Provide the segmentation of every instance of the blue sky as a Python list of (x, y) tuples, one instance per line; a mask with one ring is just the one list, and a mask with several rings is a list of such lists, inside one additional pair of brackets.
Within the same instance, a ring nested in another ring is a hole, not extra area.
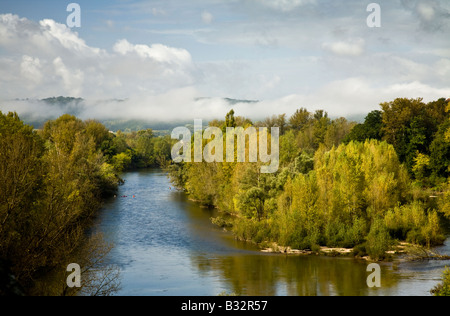
[[(30, 110), (26, 105), (8, 101), (17, 98), (42, 98), (59, 95), (82, 97), (93, 102), (88, 115), (148, 116), (166, 119), (178, 117), (222, 117), (228, 109), (221, 97), (261, 101), (256, 106), (236, 105), (238, 114), (253, 117), (285, 113), (289, 115), (301, 106), (312, 110), (323, 108), (333, 116), (363, 114), (379, 107), (379, 103), (399, 97), (423, 97), (426, 101), (450, 96), (450, 2), (445, 0), (385, 0), (376, 2), (381, 6), (381, 28), (368, 28), (366, 21), (369, 14), (365, 8), (373, 1), (350, 0), (156, 0), (76, 1), (81, 7), (81, 28), (67, 28), (66, 23), (68, 1), (54, 0), (30, 1), (20, 0), (10, 1), (0, 0), (0, 101), (0, 110)], [(105, 102), (115, 98), (130, 100), (125, 113), (122, 105)], [(201, 97), (212, 98), (206, 102)]]

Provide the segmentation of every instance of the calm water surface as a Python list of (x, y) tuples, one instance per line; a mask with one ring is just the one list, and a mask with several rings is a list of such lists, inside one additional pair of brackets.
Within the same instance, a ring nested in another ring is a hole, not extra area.
[[(382, 287), (378, 289), (369, 289), (366, 284), (367, 272), (367, 263), (352, 259), (314, 256), (300, 257), (259, 253), (252, 245), (235, 241), (231, 235), (211, 224), (210, 217), (215, 216), (214, 211), (201, 208), (195, 203), (188, 201), (184, 194), (175, 190), (171, 185), (166, 174), (160, 171), (150, 170), (124, 174), (125, 185), (121, 187), (117, 197), (108, 201), (100, 213), (95, 228), (104, 233), (107, 240), (115, 245), (108, 260), (121, 268), (121, 290), (117, 295), (174, 296), (213, 296), (223, 292), (245, 295), (286, 295), (290, 296), (305, 295), (430, 295), (429, 290), (439, 283), (441, 274), (446, 265), (450, 265), (449, 261), (430, 261), (414, 263), (382, 264)], [(450, 246), (441, 246), (440, 252), (450, 254)]]

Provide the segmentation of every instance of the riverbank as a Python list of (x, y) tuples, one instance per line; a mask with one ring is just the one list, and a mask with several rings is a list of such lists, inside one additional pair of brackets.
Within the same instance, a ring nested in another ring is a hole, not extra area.
[(353, 248), (338, 248), (320, 247), (319, 251), (308, 250), (304, 250), (292, 249), (291, 247), (287, 247), (281, 246), (275, 243), (272, 243), (271, 247), (261, 249), (261, 252), (266, 253), (274, 253), (294, 255), (311, 255), (315, 254), (330, 255), (349, 255), (353, 252)]
[[(232, 234), (237, 239), (244, 242), (253, 244), (260, 249), (260, 252), (265, 253), (279, 254), (297, 256), (302, 256), (319, 255), (331, 257), (349, 257), (369, 261), (382, 261), (403, 260), (410, 261), (430, 259), (437, 260), (449, 260), (450, 256), (440, 254), (433, 251), (433, 248), (429, 248), (404, 241), (394, 241), (395, 244), (385, 251), (385, 256), (378, 260), (373, 259), (368, 255), (364, 245), (359, 245), (353, 248), (335, 247), (318, 246), (313, 249), (296, 249), (289, 246), (284, 246), (272, 241), (263, 241), (259, 243), (249, 239), (244, 239), (237, 235), (233, 230), (233, 221), (228, 218), (224, 217), (224, 214), (232, 218), (240, 218), (237, 214), (224, 213), (219, 210), (220, 216), (216, 217), (210, 219), (213, 224), (222, 228)], [(188, 197), (191, 202), (199, 203), (193, 200)]]
[[(378, 261), (373, 259), (367, 255), (362, 256), (358, 254), (358, 250), (355, 248), (333, 248), (322, 246), (317, 249), (319, 250), (303, 250), (293, 249), (290, 247), (281, 246), (274, 242), (268, 247), (264, 247), (260, 250), (262, 253), (285, 254), (283, 255), (304, 256), (317, 255), (339, 257), (337, 256), (348, 257), (369, 261)], [(394, 260), (399, 261), (409, 261), (432, 260), (450, 260), (450, 255), (441, 254), (431, 249), (417, 245), (405, 242), (398, 242), (398, 245), (393, 246), (391, 250), (386, 251), (386, 259), (382, 261), (390, 261)]]

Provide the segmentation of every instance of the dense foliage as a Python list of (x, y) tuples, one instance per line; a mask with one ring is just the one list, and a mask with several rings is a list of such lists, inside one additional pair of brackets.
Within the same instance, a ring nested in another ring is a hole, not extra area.
[(253, 122), (230, 111), (223, 121), (216, 120), (209, 123), (225, 132), (227, 127), (280, 127), (280, 168), (275, 174), (261, 174), (261, 163), (193, 163), (171, 164), (171, 149), (174, 142), (170, 137), (156, 137), (151, 130), (112, 133), (97, 121), (82, 121), (69, 114), (48, 122), (38, 131), (23, 123), (15, 113), (0, 114), (0, 270), (10, 270), (26, 294), (66, 294), (66, 288), (48, 290), (46, 278), (53, 270), (66, 266), (76, 255), (79, 260), (81, 245), (88, 245), (90, 249), (103, 247), (86, 240), (86, 227), (105, 197), (114, 194), (121, 182), (120, 173), (129, 169), (153, 167), (168, 167), (173, 184), (189, 193), (190, 198), (204, 205), (219, 208), (225, 216), (214, 220), (218, 224), (229, 227), (238, 238), (263, 244), (270, 243), (296, 248), (317, 250), (321, 246), (354, 248), (354, 253), (360, 255), (368, 254), (374, 259), (383, 259), (388, 249), (399, 239), (426, 246), (443, 243), (442, 219), (450, 216), (450, 101), (442, 99), (425, 104), (422, 99), (397, 99), (381, 105), (381, 110), (369, 113), (363, 124), (356, 124), (343, 118), (331, 119), (324, 110), (311, 113), (302, 107), (289, 118), (284, 115), (273, 116), (261, 122)]
[(420, 99), (397, 99), (391, 102), (381, 104), (382, 110), (371, 112), (363, 124), (355, 124), (343, 118), (331, 120), (325, 111), (308, 112), (305, 108), (297, 110), (289, 120), (284, 115), (274, 116), (256, 124), (242, 117), (234, 117), (234, 112), (228, 113), (225, 121), (215, 121), (210, 123), (217, 127), (236, 126), (280, 126), (280, 170), (274, 174), (260, 174), (260, 163), (197, 163), (172, 165), (170, 174), (173, 182), (188, 193), (192, 199), (208, 206), (216, 207), (225, 213), (232, 214), (213, 221), (231, 228), (238, 238), (264, 244), (268, 242), (300, 249), (317, 249), (321, 246), (338, 247), (355, 247), (355, 254), (368, 254), (375, 259), (383, 259), (387, 250), (399, 239), (426, 246), (441, 244), (444, 239), (441, 222), (443, 215), (449, 215), (449, 194), (447, 182), (450, 162), (449, 115), (446, 111), (448, 101), (442, 99), (426, 104)]
[[(101, 124), (95, 121), (82, 121), (71, 115), (64, 115), (54, 121), (48, 121), (40, 131), (34, 131), (32, 127), (25, 125), (15, 113), (5, 115), (0, 112), (0, 260), (13, 273), (27, 294), (55, 294), (46, 286), (40, 284), (54, 269), (67, 266), (73, 256), (77, 255), (77, 262), (80, 262), (80, 247), (91, 242), (86, 239), (85, 230), (89, 221), (101, 205), (103, 198), (115, 193), (120, 182), (120, 172), (131, 167), (146, 167), (156, 165), (166, 165), (170, 152), (170, 142), (166, 139), (153, 137), (151, 130), (129, 134), (118, 133), (117, 136), (111, 133)], [(56, 294), (60, 294), (66, 290), (62, 286)]]

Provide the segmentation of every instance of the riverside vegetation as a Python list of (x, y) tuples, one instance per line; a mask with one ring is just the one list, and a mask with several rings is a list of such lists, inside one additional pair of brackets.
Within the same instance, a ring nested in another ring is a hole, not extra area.
[[(121, 181), (120, 172), (132, 168), (166, 165), (170, 158), (170, 138), (154, 137), (151, 130), (134, 133), (111, 133), (98, 121), (82, 121), (71, 115), (64, 115), (45, 124), (42, 130), (37, 131), (22, 122), (16, 113), (4, 114), (0, 113), (0, 264), (1, 278), (9, 281), (0, 283), (0, 294), (51, 295), (109, 295), (118, 289), (118, 270), (111, 266), (104, 266), (104, 258), (111, 247), (98, 235), (87, 237), (86, 230), (105, 197), (114, 195)], [(66, 284), (66, 266), (74, 261), (83, 267), (82, 288), (69, 289)]]
[[(128, 133), (111, 133), (98, 121), (82, 121), (68, 114), (50, 121), (37, 131), (22, 122), (16, 113), (0, 114), (0, 279), (0, 294), (53, 295), (108, 295), (117, 290), (117, 270), (113, 267), (103, 267), (103, 260), (110, 247), (98, 236), (87, 237), (86, 230), (105, 197), (114, 195), (121, 181), (120, 172), (135, 168), (159, 167), (168, 168), (172, 182), (201, 204), (219, 208), (224, 215), (214, 221), (228, 227), (239, 238), (264, 245), (275, 243), (281, 246), (317, 251), (320, 246), (353, 248), (355, 255), (368, 255), (375, 260), (382, 259), (398, 239), (429, 247), (443, 243), (443, 223), (450, 215), (450, 189), (449, 179), (450, 139), (449, 100), (442, 99), (426, 104), (420, 99), (397, 99), (382, 105), (382, 110), (371, 112), (363, 124), (355, 124), (343, 118), (331, 120), (324, 111), (309, 112), (302, 107), (288, 120), (285, 115), (274, 116), (256, 124), (231, 112), (224, 121), (213, 120), (209, 125), (223, 128), (241, 126), (280, 127), (280, 170), (274, 174), (261, 174), (261, 163), (207, 163), (171, 164), (170, 158), (173, 141), (168, 137), (156, 137), (151, 130)], [(83, 267), (82, 289), (67, 289), (65, 268), (74, 261)], [(448, 275), (446, 271), (443, 284), (434, 290), (437, 296), (448, 294)]]
[(240, 239), (253, 242), (265, 247), (274, 244), (295, 249), (318, 251), (321, 246), (332, 247), (352, 248), (355, 256), (369, 256), (373, 260), (383, 260), (390, 249), (399, 241), (429, 247), (442, 244), (445, 239), (443, 225), (450, 215), (449, 167), (450, 163), (450, 100), (442, 99), (425, 104), (422, 99), (399, 99), (381, 104), (381, 110), (369, 113), (363, 124), (355, 124), (343, 118), (330, 119), (325, 111), (310, 112), (302, 107), (289, 119), (284, 115), (273, 116), (262, 122), (252, 123), (249, 119), (234, 116), (234, 110), (229, 113), (224, 121), (212, 121), (209, 126), (221, 127), (225, 131), (226, 127), (249, 126), (280, 127), (280, 170), (274, 174), (262, 174), (258, 163), (183, 163), (170, 166), (170, 175), (174, 184), (186, 191), (190, 198), (208, 207), (216, 207), (222, 211), (222, 216), (212, 219), (214, 223), (229, 229)]

